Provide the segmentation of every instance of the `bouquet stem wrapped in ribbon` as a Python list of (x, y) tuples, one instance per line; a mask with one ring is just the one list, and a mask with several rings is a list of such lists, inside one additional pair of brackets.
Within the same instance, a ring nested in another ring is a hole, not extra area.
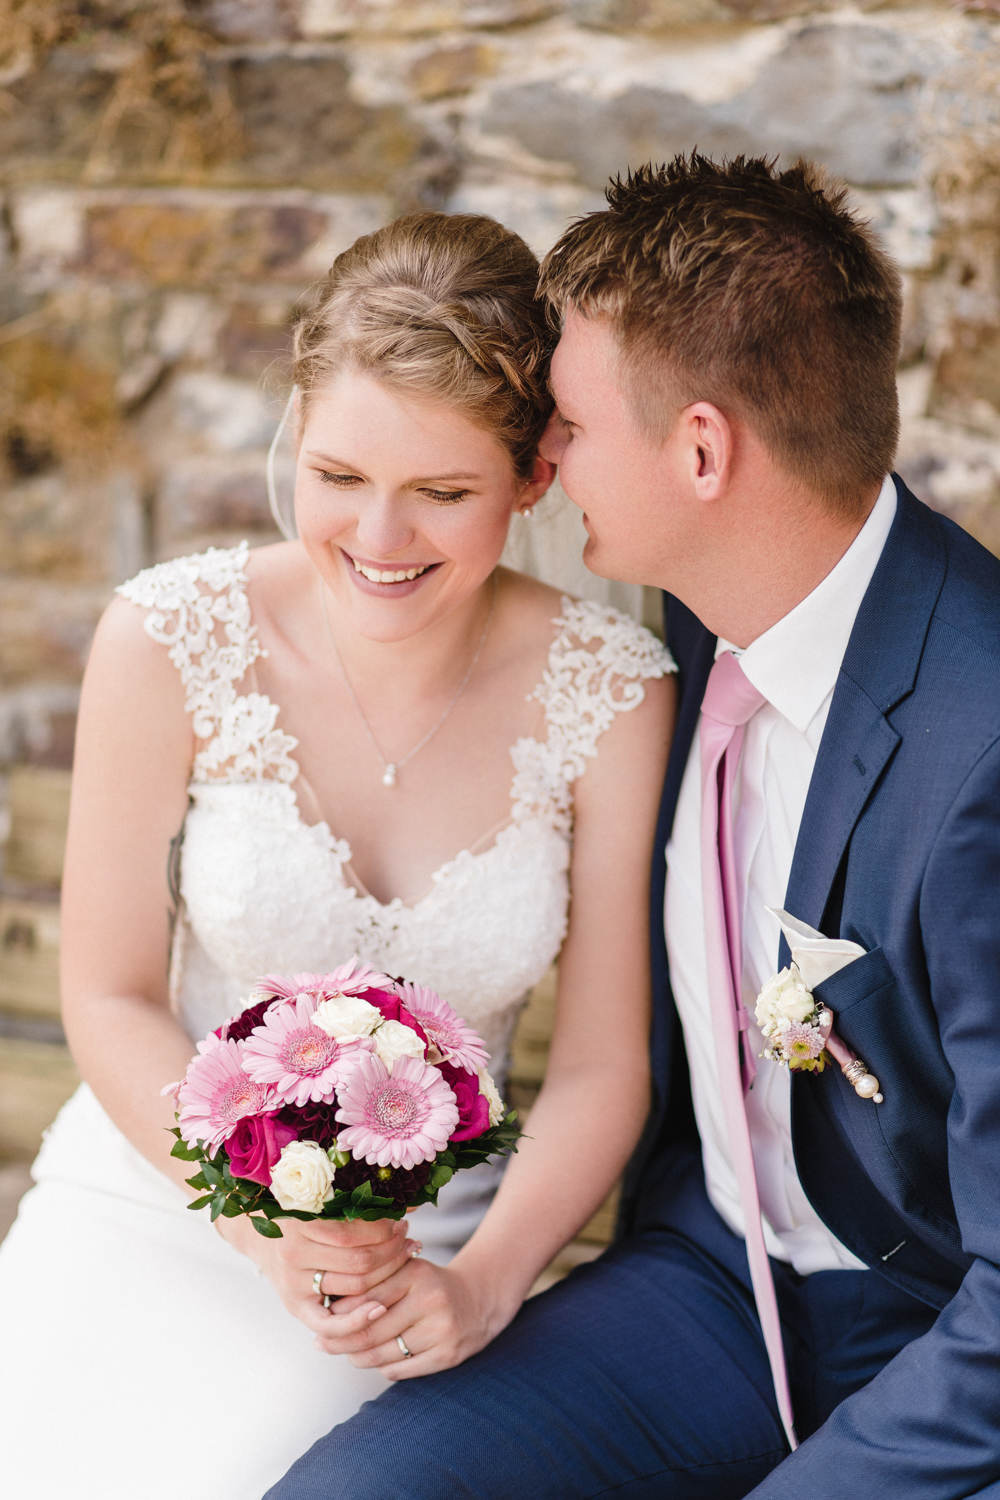
[(456, 1171), (515, 1150), (519, 1133), (514, 1112), (507, 1113), (486, 1067), (489, 1057), (476, 1033), (432, 990), (384, 975), (355, 959), (328, 974), (268, 975), (258, 981), (243, 1010), (202, 1041), (182, 1081), (166, 1089), (177, 1101), (174, 1156), (200, 1165), (188, 1184), (204, 1192), (189, 1208), (211, 1207), (211, 1217), (247, 1215), (262, 1236), (281, 1237), (278, 1217), (337, 1220), (399, 1218), (411, 1207), (436, 1201), (438, 1192)]

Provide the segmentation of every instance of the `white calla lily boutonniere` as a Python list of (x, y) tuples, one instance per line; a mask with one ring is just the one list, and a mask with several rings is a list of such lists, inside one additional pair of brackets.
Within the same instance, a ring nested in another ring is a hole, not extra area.
[(883, 1103), (878, 1080), (834, 1032), (834, 1012), (815, 1000), (812, 989), (866, 952), (860, 945), (843, 939), (830, 939), (784, 911), (767, 908), (778, 920), (791, 950), (792, 964), (767, 980), (757, 999), (755, 1015), (766, 1044), (762, 1056), (796, 1071), (822, 1072), (829, 1064), (836, 1062), (859, 1097)]

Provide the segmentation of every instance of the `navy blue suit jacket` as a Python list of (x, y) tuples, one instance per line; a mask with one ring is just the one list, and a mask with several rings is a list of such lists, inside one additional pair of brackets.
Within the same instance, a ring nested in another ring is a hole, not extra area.
[[(793, 1076), (792, 1127), (798, 1173), (818, 1216), (875, 1272), (941, 1311), (930, 1332), (908, 1346), (753, 1493), (765, 1498), (843, 1496), (854, 1490), (896, 1497), (965, 1496), (1000, 1477), (1000, 563), (960, 529), (916, 500), (897, 477), (897, 515), (850, 637), (810, 785), (784, 905), (810, 926), (860, 943), (867, 952), (817, 991), (836, 1014), (838, 1032), (880, 1079), (885, 1103), (859, 1100), (838, 1070)], [(625, 1227), (668, 1218), (671, 1156), (693, 1129), (680, 1024), (672, 999), (662, 934), (665, 849), (716, 641), (682, 604), (668, 598), (666, 633), (680, 670), (681, 704), (660, 814), (652, 888), (654, 995), (653, 1061), (658, 1100), (628, 1187)], [(789, 961), (783, 939), (775, 964)]]

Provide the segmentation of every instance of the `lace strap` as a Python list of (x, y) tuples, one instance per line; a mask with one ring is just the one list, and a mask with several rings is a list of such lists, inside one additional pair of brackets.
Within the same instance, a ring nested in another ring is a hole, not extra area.
[(548, 733), (546, 743), (521, 739), (513, 751), (516, 769), (514, 814), (517, 821), (529, 816), (545, 816), (567, 832), (572, 820), (572, 783), (584, 772), (587, 760), (597, 755), (599, 739), (619, 713), (635, 710), (645, 698), (643, 680), (661, 677), (678, 669), (668, 649), (649, 631), (618, 610), (590, 601), (575, 601), (564, 595), (545, 674), (531, 696), (543, 704)]
[(261, 694), (237, 695), (236, 686), (262, 653), (250, 613), (245, 570), (249, 549), (247, 541), (232, 549), (209, 548), (205, 553), (170, 560), (145, 570), (116, 591), (147, 611), (143, 628), (152, 639), (166, 646), (186, 690), (185, 707), (191, 714), (195, 737), (207, 742), (195, 757), (192, 775), (195, 782), (217, 779), (236, 781), (259, 780), (270, 774), (290, 783), (298, 772), (288, 753), (298, 741), (275, 729), (278, 708)]

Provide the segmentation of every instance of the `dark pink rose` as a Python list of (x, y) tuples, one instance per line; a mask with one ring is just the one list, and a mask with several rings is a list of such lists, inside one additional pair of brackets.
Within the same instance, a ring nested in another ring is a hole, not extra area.
[(483, 1134), (489, 1129), (489, 1103), (480, 1091), (478, 1075), (445, 1061), (435, 1065), (454, 1093), (459, 1111), (458, 1127), (451, 1134), (450, 1141), (470, 1140)]
[(229, 1157), (232, 1175), (269, 1187), (271, 1180), (271, 1170), (277, 1162), (284, 1147), (297, 1138), (298, 1131), (270, 1115), (243, 1118), (232, 1135), (224, 1142)]

